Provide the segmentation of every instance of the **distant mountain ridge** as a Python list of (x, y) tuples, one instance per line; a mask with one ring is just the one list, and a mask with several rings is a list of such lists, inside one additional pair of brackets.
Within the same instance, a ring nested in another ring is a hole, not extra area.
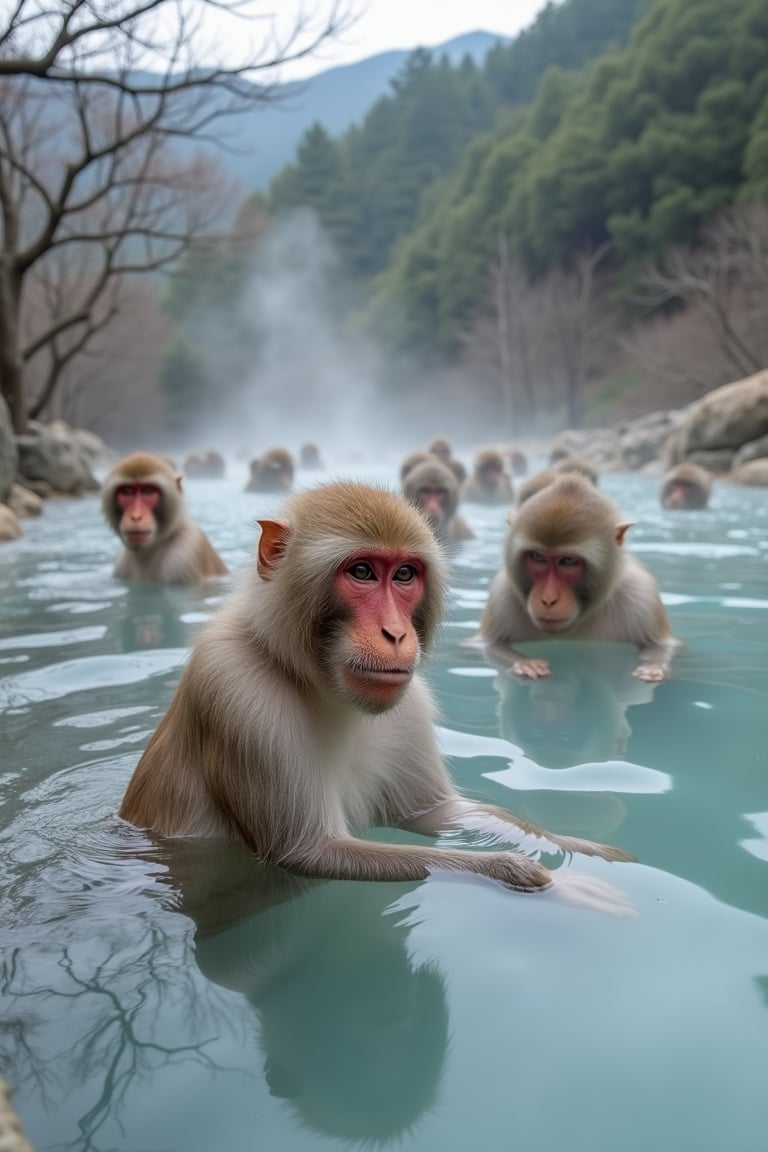
[[(217, 161), (227, 173), (241, 182), (244, 196), (256, 190), (265, 190), (274, 175), (294, 158), (299, 141), (312, 123), (319, 122), (332, 135), (339, 135), (363, 118), (372, 105), (389, 91), (390, 83), (415, 48), (380, 53), (353, 64), (338, 66), (319, 72), (307, 80), (283, 85), (276, 102), (219, 122), (219, 130), (224, 148), (216, 150)], [(479, 64), (493, 45), (509, 38), (478, 29), (427, 49), (436, 57), (446, 56), (454, 66), (468, 55)]]

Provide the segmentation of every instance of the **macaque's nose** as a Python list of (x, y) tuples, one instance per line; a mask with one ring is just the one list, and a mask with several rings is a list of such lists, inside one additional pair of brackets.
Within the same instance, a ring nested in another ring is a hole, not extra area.
[(398, 628), (392, 628), (382, 627), (382, 633), (385, 638), (396, 646), (400, 645), (406, 638), (407, 632)]

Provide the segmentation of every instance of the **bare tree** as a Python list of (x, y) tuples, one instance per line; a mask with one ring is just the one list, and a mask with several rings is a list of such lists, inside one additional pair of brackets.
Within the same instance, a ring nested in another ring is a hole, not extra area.
[(563, 396), (567, 426), (575, 429), (582, 425), (587, 383), (606, 338), (614, 323), (604, 307), (598, 311), (595, 288), (596, 270), (611, 248), (608, 241), (591, 250), (585, 250), (578, 254), (569, 269), (552, 269), (543, 285), (552, 334), (552, 345), (558, 373), (563, 383)]
[(464, 338), (464, 367), (475, 380), (479, 375), (486, 382), (495, 375), (506, 434), (547, 430), (556, 418), (575, 428), (582, 422), (584, 399), (589, 381), (600, 364), (615, 333), (615, 319), (602, 285), (596, 282), (597, 269), (609, 250), (607, 243), (578, 255), (569, 270), (557, 268), (538, 280), (529, 279), (521, 262), (510, 251), (508, 239), (500, 232), (497, 242), (497, 255), (490, 268), (490, 292), (485, 307), (479, 311)]
[[(65, 371), (119, 312), (126, 277), (168, 269), (199, 235), (221, 219), (228, 193), (210, 162), (189, 147), (211, 143), (219, 121), (275, 97), (275, 67), (310, 53), (350, 22), (339, 0), (329, 0), (322, 20), (303, 14), (281, 36), (277, 25), (254, 0), (76, 0), (40, 4), (37, 0), (14, 0), (0, 7), (0, 388), (10, 408), (17, 433), (24, 430), (29, 413), (46, 409)], [(256, 44), (244, 33), (240, 58), (226, 59), (212, 17), (236, 18), (260, 33)], [(30, 366), (36, 363), (37, 394), (30, 398), (28, 385)], [(257, 75), (267, 76), (267, 84), (254, 83)]]
[[(749, 375), (764, 367), (768, 359), (768, 338), (766, 334), (768, 287), (768, 206), (759, 202), (730, 208), (719, 214), (705, 229), (697, 247), (675, 247), (647, 271), (636, 301), (653, 311), (668, 310), (670, 304), (681, 306), (689, 314), (700, 317), (709, 333), (709, 364), (704, 370), (707, 385), (711, 387), (739, 376)], [(679, 379), (695, 377), (688, 360), (691, 347), (683, 345), (669, 363), (668, 371)]]

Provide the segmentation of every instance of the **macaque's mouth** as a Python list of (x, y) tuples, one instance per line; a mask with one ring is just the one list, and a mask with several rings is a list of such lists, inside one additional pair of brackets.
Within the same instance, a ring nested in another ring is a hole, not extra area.
[(373, 685), (382, 686), (400, 687), (408, 682), (413, 674), (410, 670), (399, 668), (386, 669), (361, 667), (348, 665), (345, 670), (346, 674), (351, 678), (360, 681), (365, 681)]
[(567, 629), (573, 621), (571, 617), (546, 617), (536, 616), (535, 621), (536, 625), (544, 631), (553, 632), (557, 632)]
[(140, 531), (125, 531), (124, 536), (125, 542), (129, 544), (139, 546), (147, 542), (151, 538), (151, 533), (147, 531), (142, 530)]

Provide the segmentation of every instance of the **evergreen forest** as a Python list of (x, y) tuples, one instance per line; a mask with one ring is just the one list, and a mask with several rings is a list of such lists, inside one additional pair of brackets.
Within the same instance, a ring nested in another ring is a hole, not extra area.
[[(548, 4), (519, 38), (493, 47), (480, 66), (467, 57), (458, 66), (423, 49), (413, 52), (390, 89), (357, 125), (335, 138), (317, 122), (305, 133), (293, 162), (242, 205), (234, 243), (192, 252), (168, 299), (180, 335), (164, 369), (167, 391), (194, 386), (204, 394), (212, 356), (201, 348), (201, 317), (219, 316), (219, 344), (230, 350), (230, 371), (243, 371), (264, 338), (252, 314), (237, 305), (254, 266), (265, 260), (266, 240), (282, 222), (312, 216), (288, 258), (301, 262), (312, 244), (326, 246), (322, 302), (352, 343), (374, 334), (391, 364), (409, 364), (408, 371), (391, 371), (392, 389), (412, 387), (416, 365), (423, 387), (485, 400), (493, 421), (534, 429), (599, 422), (692, 400), (705, 390), (765, 366), (768, 353), (768, 0), (564, 0)], [(235, 345), (243, 362), (231, 362)]]

